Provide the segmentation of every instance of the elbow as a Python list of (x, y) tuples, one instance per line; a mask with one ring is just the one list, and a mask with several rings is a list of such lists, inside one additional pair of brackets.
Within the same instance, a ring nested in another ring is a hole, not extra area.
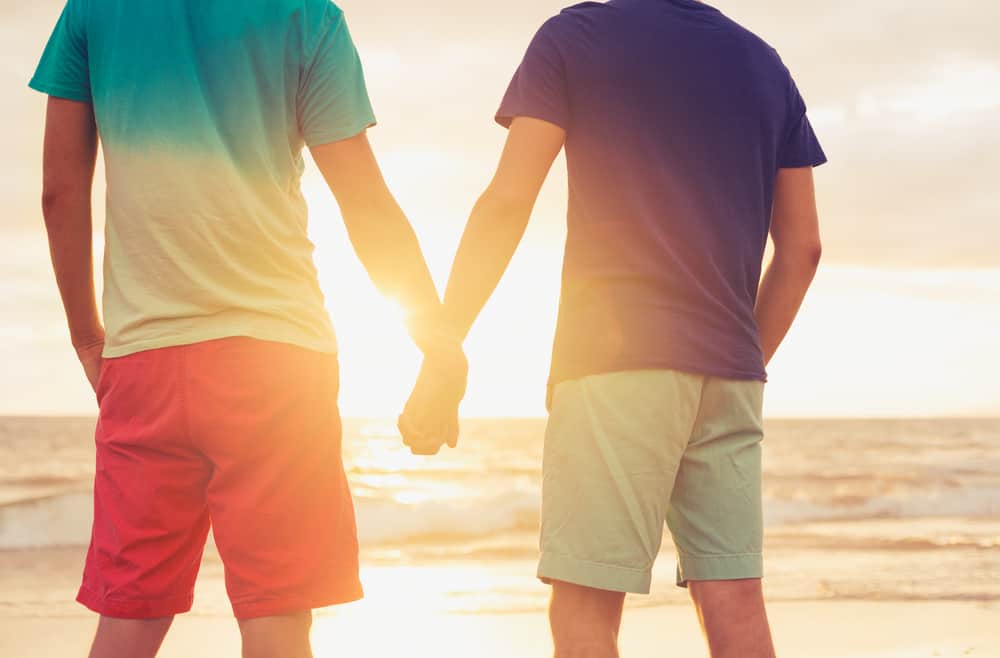
[(818, 237), (816, 240), (809, 243), (802, 248), (802, 258), (805, 264), (814, 271), (817, 269), (822, 259), (823, 247), (821, 242)]
[(59, 185), (45, 184), (41, 197), (41, 205), (43, 216), (47, 224), (51, 223), (61, 216), (66, 208), (75, 204), (80, 195), (63, 185)]
[(821, 241), (817, 238), (813, 240), (805, 241), (794, 245), (782, 246), (776, 245), (774, 256), (775, 260), (780, 261), (790, 268), (807, 273), (811, 276), (818, 268), (822, 258), (823, 247)]
[(59, 207), (63, 204), (63, 200), (65, 196), (62, 191), (46, 186), (43, 190), (41, 198), (41, 206), (43, 214), (47, 221), (56, 214)]

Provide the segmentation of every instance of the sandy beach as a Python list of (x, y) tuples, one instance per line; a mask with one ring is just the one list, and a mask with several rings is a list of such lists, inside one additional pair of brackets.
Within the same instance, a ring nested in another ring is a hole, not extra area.
[[(996, 604), (949, 602), (920, 603), (898, 602), (808, 602), (776, 604), (770, 607), (779, 656), (801, 658), (995, 658), (1000, 655), (1000, 609)], [(470, 657), (481, 658), (542, 657), (552, 655), (544, 613), (493, 615), (424, 615), (397, 610), (382, 615), (372, 602), (351, 605), (331, 615), (318, 617), (313, 631), (317, 656), (388, 658), (394, 656), (449, 658)], [(624, 623), (621, 654), (626, 658), (702, 657), (707, 655), (691, 608), (684, 606), (663, 606), (628, 610)], [(47, 658), (84, 656), (95, 625), (96, 617), (43, 618), (0, 618), (0, 656), (7, 658)], [(224, 617), (179, 617), (162, 650), (162, 658), (213, 658), (239, 655), (239, 638), (235, 622)]]

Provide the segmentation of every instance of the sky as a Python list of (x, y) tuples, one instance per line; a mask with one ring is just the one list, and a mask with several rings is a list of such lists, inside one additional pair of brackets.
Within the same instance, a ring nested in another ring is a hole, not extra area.
[[(1000, 346), (1000, 227), (996, 178), (1000, 168), (1000, 44), (995, 37), (1000, 8), (987, 0), (817, 3), (798, 0), (721, 0), (715, 5), (775, 46), (796, 78), (830, 162), (816, 173), (825, 250), (823, 265), (798, 322), (771, 367), (765, 411), (772, 416), (921, 416), (1000, 415)], [(505, 134), (491, 119), (507, 83), (535, 29), (563, 4), (546, 0), (510, 0), (504, 3), (434, 0), (341, 1), (360, 51), (379, 123), (369, 134), (390, 185), (418, 232), (439, 287), (443, 287), (467, 214), (493, 172)], [(38, 201), (44, 100), (25, 86), (62, 4), (56, 0), (4, 0), (0, 7), (0, 196), (5, 211), (0, 230), (0, 414), (95, 413), (94, 401), (74, 361), (47, 258)], [(524, 242), (505, 279), (470, 336), (471, 382), (463, 413), (470, 416), (542, 416), (565, 233), (565, 172), (560, 160), (543, 192)], [(420, 360), (400, 326), (397, 308), (377, 295), (350, 249), (336, 206), (313, 167), (304, 180), (321, 279), (341, 344), (342, 410), (348, 416), (395, 416), (404, 401)], [(97, 214), (102, 214), (101, 189), (94, 192)]]

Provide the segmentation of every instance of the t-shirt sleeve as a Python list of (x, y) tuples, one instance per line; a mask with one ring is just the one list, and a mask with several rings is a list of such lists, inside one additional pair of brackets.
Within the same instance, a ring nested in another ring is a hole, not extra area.
[(327, 2), (315, 28), (307, 31), (307, 47), (300, 86), (298, 104), (299, 125), (306, 144), (312, 146), (343, 140), (357, 135), (376, 122), (368, 94), (361, 61), (349, 31), (343, 12), (332, 3)]
[(498, 123), (508, 128), (515, 117), (532, 117), (552, 123), (568, 131), (570, 122), (568, 91), (565, 62), (557, 45), (556, 32), (558, 26), (557, 19), (550, 19), (537, 33), (528, 48), (522, 61), (512, 79), (495, 118)]
[(785, 136), (779, 153), (778, 162), (779, 168), (798, 168), (819, 166), (827, 162), (827, 158), (808, 118), (806, 105), (794, 83), (791, 83), (792, 98), (789, 114), (789, 121), (786, 127)]
[(89, 69), (85, 11), (79, 0), (69, 0), (65, 6), (45, 49), (34, 75), (29, 83), (31, 88), (51, 96), (84, 102), (91, 102), (92, 96)]

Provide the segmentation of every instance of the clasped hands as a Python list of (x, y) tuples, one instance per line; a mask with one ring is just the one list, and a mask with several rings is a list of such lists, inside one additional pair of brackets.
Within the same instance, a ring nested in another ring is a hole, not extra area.
[(466, 391), (468, 371), (468, 363), (459, 338), (440, 328), (411, 329), (415, 339), (424, 354), (424, 360), (413, 391), (398, 422), (398, 428), (402, 435), (404, 444), (416, 455), (436, 455), (444, 444), (452, 448), (457, 446), (459, 430), (458, 410)]

